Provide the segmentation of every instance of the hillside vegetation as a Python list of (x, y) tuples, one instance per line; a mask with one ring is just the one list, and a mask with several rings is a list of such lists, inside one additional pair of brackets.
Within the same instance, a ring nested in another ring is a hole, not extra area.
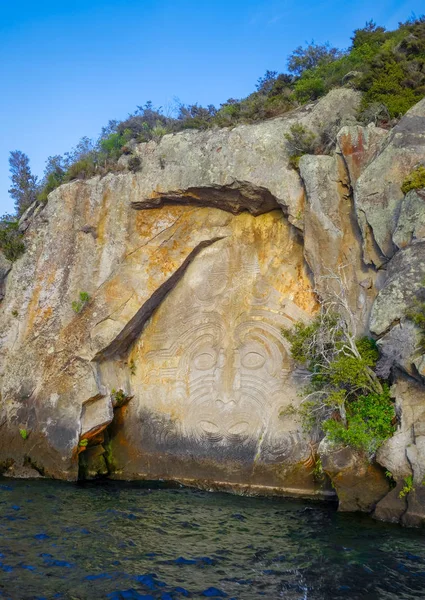
[[(281, 115), (303, 104), (316, 100), (336, 87), (347, 86), (364, 92), (358, 120), (367, 124), (372, 121), (382, 126), (390, 126), (411, 107), (425, 95), (425, 16), (400, 23), (396, 30), (388, 31), (371, 21), (363, 28), (354, 31), (348, 50), (335, 49), (327, 43), (321, 45), (313, 42), (295, 49), (287, 59), (287, 72), (268, 71), (258, 80), (255, 91), (243, 99), (229, 99), (218, 108), (212, 105), (206, 106), (177, 104), (171, 116), (148, 102), (122, 121), (112, 120), (102, 130), (98, 140), (83, 138), (76, 147), (64, 155), (51, 156), (47, 159), (45, 172), (41, 182), (31, 174), (28, 157), (20, 151), (11, 152), (10, 162), (12, 187), (9, 192), (15, 202), (16, 215), (4, 215), (0, 223), (0, 249), (9, 243), (8, 230), (12, 233), (12, 246), (16, 237), (16, 227), (13, 223), (34, 200), (47, 201), (48, 194), (63, 183), (76, 179), (82, 179), (120, 169), (119, 158), (124, 153), (131, 154), (132, 144), (159, 139), (165, 134), (188, 129), (202, 129), (234, 126), (240, 123), (250, 123)], [(140, 159), (135, 156), (130, 158), (129, 167), (135, 171), (140, 167)], [(7, 246), (8, 254), (16, 259), (16, 249)], [(18, 256), (22, 248), (22, 240), (18, 239)]]

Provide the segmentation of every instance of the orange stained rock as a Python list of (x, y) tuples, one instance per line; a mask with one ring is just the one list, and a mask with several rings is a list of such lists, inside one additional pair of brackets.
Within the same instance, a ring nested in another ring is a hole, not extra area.
[(107, 224), (109, 214), (108, 213), (108, 205), (110, 197), (110, 192), (107, 188), (103, 193), (101, 205), (99, 209), (99, 213), (100, 217), (97, 226), (97, 243), (102, 246), (105, 242), (105, 232)]
[(33, 333), (34, 325), (35, 320), (38, 314), (38, 306), (41, 292), (43, 288), (42, 284), (37, 284), (33, 289), (31, 300), (27, 310), (26, 321), (26, 326), (25, 337), (29, 336)]
[(351, 133), (347, 133), (340, 138), (340, 142), (341, 148), (343, 155), (351, 157), (354, 168), (356, 178), (359, 176), (363, 160), (364, 160), (364, 154), (365, 150), (364, 145), (364, 133), (362, 129), (358, 127), (358, 134), (355, 141), (353, 141)]

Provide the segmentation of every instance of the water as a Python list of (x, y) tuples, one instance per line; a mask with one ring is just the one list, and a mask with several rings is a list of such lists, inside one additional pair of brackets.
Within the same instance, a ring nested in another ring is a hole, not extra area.
[(0, 597), (21, 600), (45, 598), (70, 600), (131, 598), (173, 600), (213, 598), (315, 600), (333, 599), (396, 600), (425, 598), (425, 536), (421, 532), (375, 522), (366, 516), (337, 514), (334, 506), (281, 499), (260, 499), (202, 492), (186, 489), (149, 488), (148, 484), (131, 484), (107, 482), (78, 485), (45, 481), (12, 481), (4, 479), (0, 481)]

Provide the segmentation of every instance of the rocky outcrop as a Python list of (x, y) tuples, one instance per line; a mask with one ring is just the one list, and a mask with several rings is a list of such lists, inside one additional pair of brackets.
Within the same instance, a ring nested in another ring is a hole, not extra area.
[(385, 140), (389, 134), (387, 130), (375, 126), (371, 123), (366, 127), (359, 125), (346, 126), (342, 127), (338, 134), (337, 139), (338, 149), (344, 159), (346, 165), (351, 186), (354, 188), (360, 176), (369, 164), (378, 154), (382, 150)]
[(333, 284), (332, 275), (339, 275), (345, 282), (349, 296), (348, 301), (351, 311), (357, 318), (358, 335), (367, 328), (368, 318), (376, 292), (374, 285), (376, 271), (364, 264), (362, 257), (360, 232), (355, 217), (348, 173), (340, 154), (333, 156), (318, 156), (306, 155), (300, 158), (300, 172), (306, 191), (306, 204), (304, 214), (304, 253), (306, 260), (314, 275), (316, 289), (321, 295)]
[[(353, 183), (356, 213), (363, 238), (363, 250), (365, 262), (379, 266), (394, 255), (396, 249), (392, 241), (392, 237), (403, 200), (401, 185), (405, 177), (416, 165), (424, 160), (425, 148), (425, 98), (411, 109), (390, 132), (387, 136), (382, 135), (382, 139), (376, 144), (376, 137), (381, 137), (380, 132), (371, 143), (372, 151), (367, 147), (364, 158), (356, 160), (365, 165)], [(344, 155), (352, 161), (351, 145), (343, 143), (340, 137), (340, 147)], [(367, 137), (368, 127), (362, 135)]]
[[(270, 208), (270, 194), (288, 215), (289, 221), (301, 229), (304, 204), (304, 191), (297, 172), (289, 165), (289, 154), (285, 137), (293, 125), (297, 123), (319, 135), (325, 127), (332, 128), (342, 121), (353, 120), (360, 102), (360, 94), (349, 89), (338, 89), (331, 92), (319, 103), (307, 105), (283, 118), (278, 118), (256, 124), (202, 132), (189, 130), (173, 135), (165, 135), (159, 144), (152, 142), (136, 146), (134, 151), (141, 161), (141, 169), (135, 177), (130, 201), (138, 208), (157, 206), (166, 203), (186, 203), (213, 206), (234, 212), (243, 206), (255, 215)], [(244, 182), (250, 182), (249, 190), (244, 190)], [(130, 159), (123, 157), (124, 164)]]
[(414, 305), (417, 293), (421, 289), (425, 271), (425, 242), (418, 242), (399, 251), (388, 264), (385, 275), (385, 280), (373, 306), (370, 322), (370, 330), (378, 336), (382, 335), (394, 325), (405, 319), (408, 312)]
[(422, 526), (425, 522), (425, 490), (424, 486), (425, 476), (425, 391), (424, 386), (411, 379), (403, 377), (398, 380), (392, 390), (400, 420), (400, 424), (395, 434), (378, 450), (377, 459), (380, 464), (384, 465), (396, 483), (396, 487), (391, 491), (389, 495), (379, 502), (374, 513), (375, 518), (388, 521), (399, 522), (409, 526)]
[(425, 190), (411, 190), (403, 199), (400, 208), (400, 212), (393, 235), (393, 242), (399, 248), (403, 248), (415, 241), (425, 240)]
[(362, 454), (348, 447), (339, 447), (332, 444), (325, 438), (320, 442), (319, 451), (323, 470), (330, 478), (338, 496), (339, 510), (343, 512), (371, 512), (376, 506), (379, 501), (386, 497), (390, 489), (390, 484), (382, 467), (372, 463)]
[[(425, 102), (418, 103), (391, 131), (349, 123), (339, 132), (333, 156), (302, 156), (298, 171), (292, 169), (285, 136), (297, 122), (319, 134), (323, 128), (353, 122), (361, 96), (347, 88), (283, 117), (252, 125), (163, 136), (161, 141), (131, 146), (141, 163), (137, 173), (127, 169), (128, 157), (122, 156), (120, 173), (64, 184), (50, 195), (46, 206), (34, 205), (21, 221), (27, 251), (13, 266), (0, 257), (0, 283), (5, 283), (0, 318), (0, 469), (10, 476), (45, 476), (74, 480), (79, 476), (125, 479), (171, 479), (210, 489), (222, 489), (240, 492), (329, 497), (335, 494), (326, 479), (317, 482), (314, 471), (319, 456), (339, 498), (341, 510), (373, 511), (376, 518), (419, 525), (425, 516), (425, 499), (422, 486), (425, 463), (422, 420), (424, 364), (421, 331), (407, 317), (423, 285), (425, 268), (422, 191), (412, 191), (404, 198), (399, 185), (424, 152)], [(334, 272), (346, 282), (348, 306), (355, 316), (357, 334), (374, 334), (382, 351), (381, 370), (392, 377), (399, 422), (395, 435), (381, 448), (373, 465), (348, 448), (336, 448), (305, 432), (291, 409), (298, 405), (306, 374), (291, 358), (282, 330), (301, 320), (308, 321), (317, 311), (317, 294), (323, 294)], [(397, 487), (390, 488), (389, 470)]]

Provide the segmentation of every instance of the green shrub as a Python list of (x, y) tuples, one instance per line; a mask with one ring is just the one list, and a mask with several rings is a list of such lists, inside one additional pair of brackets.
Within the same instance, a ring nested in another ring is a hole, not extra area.
[(316, 151), (318, 146), (318, 142), (316, 134), (301, 124), (293, 124), (290, 128), (290, 132), (285, 134), (285, 138), (287, 141), (287, 146), (289, 153), (290, 165), (294, 168), (298, 168), (299, 159), (306, 154), (314, 154)]
[(37, 197), (38, 200), (43, 203), (47, 202), (49, 194), (62, 184), (64, 180), (64, 173), (60, 175), (56, 173), (50, 173), (47, 177), (45, 183)]
[(24, 440), (28, 439), (29, 433), (29, 431), (25, 429), (19, 429), (20, 436), (21, 436), (23, 440)]
[(284, 93), (280, 95), (272, 96), (267, 97), (264, 102), (264, 118), (270, 118), (276, 116), (282, 115), (290, 110), (294, 107), (294, 103), (291, 99), (289, 95)]
[(75, 301), (72, 302), (72, 308), (76, 313), (80, 313), (85, 306), (90, 300), (90, 295), (86, 292), (80, 292), (79, 295), (79, 300)]
[(422, 17), (399, 25), (398, 29), (389, 32), (369, 21), (363, 29), (357, 29), (352, 39), (352, 45), (346, 53), (332, 55), (326, 60), (307, 61), (302, 69), (298, 72), (299, 76), (293, 87), (295, 99), (302, 103), (317, 99), (333, 88), (345, 84), (345, 76), (350, 73), (354, 73), (356, 77), (348, 79), (348, 85), (364, 91), (360, 110), (364, 113), (373, 104), (385, 105), (390, 118), (399, 117), (424, 96), (425, 92), (425, 19)]
[(89, 440), (87, 439), (83, 439), (81, 440), (80, 440), (78, 445), (80, 446), (78, 447), (84, 447), (84, 448), (88, 446)]
[(391, 117), (398, 117), (404, 113), (424, 96), (425, 92), (425, 18), (414, 19), (400, 25), (397, 30), (390, 32), (374, 31), (369, 35), (381, 38), (381, 44), (374, 42), (373, 49), (379, 48), (372, 58), (366, 61), (363, 68), (364, 75), (358, 86), (364, 92), (362, 103), (363, 109), (373, 103), (385, 103)]
[(129, 140), (132, 133), (128, 130), (126, 130), (121, 134), (117, 132), (111, 133), (107, 138), (100, 140), (100, 147), (101, 151), (104, 155), (104, 158), (110, 158), (116, 160), (118, 160), (122, 153), (122, 149)]
[(320, 313), (310, 324), (296, 323), (292, 330), (283, 330), (283, 334), (290, 343), (291, 354), (294, 359), (305, 364), (310, 372), (310, 383), (300, 392), (303, 399), (298, 411), (305, 429), (319, 433), (323, 431), (331, 442), (342, 443), (365, 453), (371, 459), (381, 444), (393, 434), (395, 419), (394, 405), (390, 397), (388, 386), (380, 382), (374, 371), (379, 355), (375, 341), (365, 337), (355, 340), (349, 326), (350, 320), (338, 314), (329, 312), (323, 307)]
[(413, 477), (414, 476), (410, 475), (404, 479), (404, 485), (402, 489), (399, 494), (399, 498), (403, 498), (404, 497), (411, 492), (415, 490), (413, 483)]
[(350, 446), (364, 452), (369, 455), (373, 455), (386, 439), (392, 436), (395, 430), (394, 421), (394, 405), (389, 394), (389, 389), (386, 385), (382, 394), (369, 394), (365, 396), (360, 396), (354, 401), (348, 404), (347, 411), (347, 425), (345, 426), (339, 421), (332, 419), (325, 420), (322, 427), (330, 441)]
[(0, 221), (0, 249), (8, 260), (15, 262), (25, 251), (25, 245), (23, 240), (23, 236), (19, 231), (19, 222), (16, 220), (9, 220), (5, 219)]
[(225, 127), (236, 123), (240, 121), (241, 114), (242, 110), (242, 103), (239, 101), (233, 99), (229, 99), (226, 103), (222, 104), (215, 117), (215, 123), (220, 127)]
[(425, 302), (417, 298), (416, 297), (414, 306), (409, 309), (406, 314), (407, 318), (416, 324), (425, 334)]
[(327, 87), (325, 82), (322, 78), (311, 73), (309, 76), (305, 76), (296, 82), (294, 88), (295, 99), (302, 103), (305, 103), (309, 101), (314, 101), (327, 93)]
[(398, 117), (402, 115), (421, 99), (422, 95), (415, 90), (405, 84), (405, 80), (408, 73), (408, 65), (397, 60), (391, 51), (386, 54), (378, 57), (369, 70), (360, 82), (359, 87), (364, 93), (362, 100), (362, 109), (374, 103), (381, 103), (386, 106), (390, 117)]
[(113, 389), (111, 393), (112, 400), (114, 408), (119, 408), (123, 406), (129, 402), (131, 398), (132, 397), (128, 395), (121, 389), (117, 390)]
[(372, 123), (376, 125), (384, 126), (389, 123), (390, 123), (391, 119), (390, 114), (387, 107), (384, 103), (376, 102), (371, 103), (367, 104), (360, 109), (357, 115), (358, 120), (365, 125)]
[(404, 194), (407, 194), (410, 190), (414, 189), (418, 189), (425, 188), (425, 166), (420, 165), (411, 172), (404, 180), (402, 184), (401, 189)]
[(75, 179), (85, 179), (93, 176), (96, 172), (96, 165), (93, 157), (90, 156), (83, 158), (72, 164), (70, 166), (65, 175), (64, 180), (66, 183)]

